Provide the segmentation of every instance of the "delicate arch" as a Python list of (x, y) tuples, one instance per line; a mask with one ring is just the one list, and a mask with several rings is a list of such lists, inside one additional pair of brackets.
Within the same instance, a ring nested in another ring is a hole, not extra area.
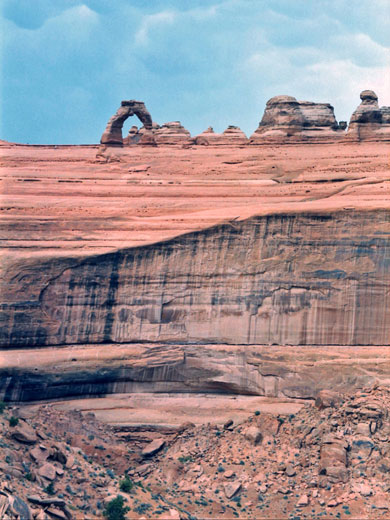
[(125, 120), (134, 115), (138, 117), (148, 131), (152, 129), (152, 120), (151, 116), (146, 108), (144, 103), (140, 101), (130, 100), (125, 100), (121, 102), (121, 106), (113, 116), (109, 120), (105, 130), (100, 140), (101, 144), (123, 146), (122, 129)]

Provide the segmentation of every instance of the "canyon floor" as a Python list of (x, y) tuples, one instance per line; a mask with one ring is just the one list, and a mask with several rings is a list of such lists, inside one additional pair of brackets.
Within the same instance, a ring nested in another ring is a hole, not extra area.
[[(173, 345), (143, 344), (70, 345), (0, 350), (0, 369), (20, 381), (10, 392), (15, 401), (1, 417), (0, 515), (5, 510), (11, 519), (16, 497), (28, 503), (36, 518), (93, 518), (102, 514), (104, 503), (121, 493), (132, 510), (127, 515), (131, 518), (389, 518), (389, 424), (390, 346), (314, 346)], [(234, 224), (255, 215), (322, 212), (390, 210), (389, 143), (361, 143), (227, 147), (223, 146), (102, 148), (97, 146), (25, 146), (2, 142), (0, 147), (1, 171), (1, 218), (2, 292), (6, 295), (21, 266), (58, 257), (76, 258), (159, 242), (221, 223)], [(34, 430), (35, 440), (30, 445), (13, 437), (9, 419), (14, 416)], [(337, 406), (314, 407), (316, 396), (324, 388), (340, 393)], [(119, 483), (126, 473), (134, 484), (129, 494), (120, 492)], [(141, 453), (151, 441), (160, 446), (155, 455)], [(47, 489), (52, 481), (59, 503), (55, 503)], [(98, 373), (101, 386), (94, 384)]]

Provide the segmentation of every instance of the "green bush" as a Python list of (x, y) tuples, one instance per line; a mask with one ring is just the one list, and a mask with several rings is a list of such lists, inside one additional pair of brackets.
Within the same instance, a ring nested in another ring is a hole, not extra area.
[(118, 495), (115, 499), (111, 500), (107, 505), (105, 510), (103, 511), (103, 515), (109, 520), (125, 520), (125, 516), (128, 511), (130, 511), (130, 507), (124, 506), (124, 500), (122, 496)]
[(132, 490), (134, 484), (128, 476), (124, 476), (126, 477), (122, 480), (120, 482), (119, 486), (121, 491), (128, 493)]
[(0, 401), (0, 413), (1, 415), (4, 411), (6, 407), (6, 403), (4, 401)]
[(44, 490), (47, 494), (52, 496), (53, 495), (56, 493), (53, 482), (51, 482)]
[(182, 456), (178, 457), (179, 462), (183, 463), (192, 462), (193, 462), (193, 460), (192, 456), (188, 455), (186, 456)]
[(9, 420), (9, 423), (11, 427), (15, 427), (18, 424), (19, 420), (17, 417), (11, 416)]

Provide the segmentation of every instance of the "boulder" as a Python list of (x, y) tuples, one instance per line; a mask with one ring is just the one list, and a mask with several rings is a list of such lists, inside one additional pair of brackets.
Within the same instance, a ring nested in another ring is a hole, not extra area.
[(303, 495), (301, 495), (297, 503), (297, 507), (307, 507), (305, 506), (309, 505), (309, 499), (307, 495), (305, 494)]
[(341, 400), (341, 396), (339, 393), (329, 390), (322, 390), (318, 392), (315, 403), (315, 406), (321, 410), (325, 408), (329, 408), (330, 407), (334, 408), (339, 404)]
[(55, 479), (57, 475), (55, 466), (49, 463), (44, 463), (38, 470), (38, 474), (46, 479), (51, 481), (55, 480)]
[(11, 512), (20, 520), (32, 520), (32, 514), (30, 508), (26, 502), (20, 498), (16, 496), (9, 496), (8, 498), (10, 506)]
[(163, 439), (155, 439), (145, 447), (142, 451), (142, 456), (145, 457), (150, 457), (154, 455), (160, 451), (165, 445), (165, 440)]
[(241, 487), (241, 483), (237, 481), (235, 482), (228, 482), (224, 484), (224, 489), (225, 495), (228, 499), (232, 498), (240, 491)]
[(348, 445), (343, 441), (329, 434), (323, 437), (320, 452), (320, 458), (319, 473), (323, 475), (327, 475), (328, 479), (334, 482), (340, 481), (345, 482), (348, 476), (348, 473), (346, 469), (347, 463), (347, 449)]
[(296, 142), (313, 140), (322, 142), (323, 140), (329, 141), (336, 140), (343, 136), (344, 132), (339, 127), (335, 118), (333, 107), (327, 103), (316, 103), (309, 101), (297, 101), (295, 97), (284, 95), (272, 97), (267, 103), (264, 114), (258, 128), (250, 138), (249, 144)]
[(37, 442), (37, 436), (33, 428), (23, 421), (19, 421), (18, 425), (12, 429), (11, 433), (11, 437), (16, 440), (22, 443), (27, 444), (33, 444)]
[(39, 446), (36, 446), (30, 450), (29, 453), (32, 458), (35, 462), (37, 462), (41, 463), (46, 461), (50, 454), (49, 449), (48, 451), (45, 447), (44, 449)]
[(245, 433), (245, 438), (250, 441), (253, 445), (256, 445), (262, 442), (263, 438), (263, 435), (261, 431), (258, 427), (253, 425), (248, 428)]

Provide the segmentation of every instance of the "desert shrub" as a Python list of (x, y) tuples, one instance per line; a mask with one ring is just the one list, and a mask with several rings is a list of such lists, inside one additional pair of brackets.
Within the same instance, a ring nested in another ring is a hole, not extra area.
[(111, 500), (107, 505), (104, 511), (103, 510), (103, 515), (109, 520), (125, 520), (125, 515), (131, 509), (127, 506), (124, 506), (124, 499), (120, 494), (116, 498)]
[(0, 401), (0, 413), (1, 415), (4, 411), (6, 407), (6, 403), (4, 401)]
[(193, 460), (192, 456), (188, 455), (186, 456), (182, 456), (178, 457), (178, 461), (182, 463), (193, 462)]
[(128, 493), (132, 490), (133, 486), (133, 482), (131, 480), (128, 476), (124, 476), (126, 477), (122, 480), (121, 480), (119, 484), (120, 490), (126, 493)]
[(18, 424), (19, 420), (17, 417), (11, 416), (9, 420), (9, 423), (11, 427), (15, 427)]
[(55, 491), (53, 482), (52, 482), (44, 489), (47, 494), (52, 496), (53, 495), (57, 492)]

